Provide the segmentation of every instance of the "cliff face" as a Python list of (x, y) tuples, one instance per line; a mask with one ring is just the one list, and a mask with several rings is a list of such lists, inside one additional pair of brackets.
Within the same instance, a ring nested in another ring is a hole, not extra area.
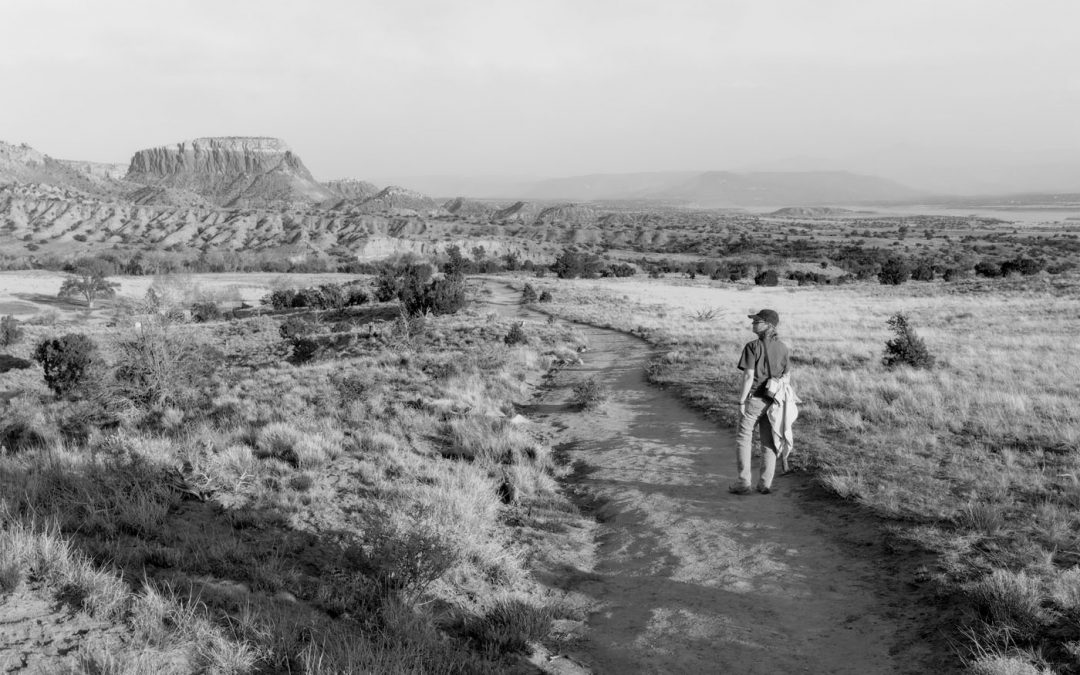
[(108, 169), (109, 165), (86, 162), (72, 162), (54, 159), (27, 145), (13, 145), (0, 141), (0, 184), (31, 184), (74, 189), (99, 198), (111, 198), (120, 194), (128, 187)]
[(219, 206), (236, 207), (260, 207), (298, 205), (320, 202), (335, 196), (329, 189), (317, 183), (299, 158), (279, 139), (260, 137), (223, 137), (219, 138), (202, 138), (167, 146), (138, 151), (132, 158), (126, 177), (129, 181), (152, 187), (171, 188), (193, 192)]

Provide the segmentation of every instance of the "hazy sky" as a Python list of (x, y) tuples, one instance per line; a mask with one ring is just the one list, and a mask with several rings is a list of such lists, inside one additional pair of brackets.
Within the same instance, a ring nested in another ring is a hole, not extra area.
[(3, 0), (0, 4), (0, 141), (26, 143), (56, 158), (126, 163), (134, 151), (202, 136), (263, 135), (284, 138), (318, 179), (433, 174), (549, 176), (678, 169), (817, 168), (888, 169), (890, 163), (917, 171), (912, 163), (945, 166), (963, 156), (972, 167), (997, 163), (1080, 162), (1080, 3), (1073, 0), (663, 0), (541, 0), (229, 1)]

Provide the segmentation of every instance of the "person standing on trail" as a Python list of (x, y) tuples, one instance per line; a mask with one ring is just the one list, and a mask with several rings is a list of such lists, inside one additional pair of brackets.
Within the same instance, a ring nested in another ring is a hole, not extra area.
[(778, 452), (768, 414), (768, 409), (772, 400), (768, 391), (768, 384), (771, 378), (781, 378), (789, 373), (789, 348), (778, 339), (777, 331), (779, 316), (775, 310), (763, 309), (755, 314), (747, 316), (752, 320), (752, 330), (758, 337), (744, 346), (737, 367), (744, 372), (739, 401), (740, 418), (736, 434), (738, 480), (730, 486), (729, 491), (736, 494), (747, 494), (751, 492), (751, 447), (754, 428), (758, 427), (763, 448), (761, 470), (757, 491), (764, 494), (771, 493)]

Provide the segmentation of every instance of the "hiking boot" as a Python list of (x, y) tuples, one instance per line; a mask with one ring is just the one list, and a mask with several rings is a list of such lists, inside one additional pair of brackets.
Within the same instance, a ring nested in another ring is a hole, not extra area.
[(758, 485), (756, 489), (759, 493), (767, 495), (772, 493), (772, 488), (762, 485)]
[(733, 494), (741, 495), (745, 495), (750, 494), (751, 490), (750, 486), (746, 484), (736, 483), (729, 486), (728, 491)]

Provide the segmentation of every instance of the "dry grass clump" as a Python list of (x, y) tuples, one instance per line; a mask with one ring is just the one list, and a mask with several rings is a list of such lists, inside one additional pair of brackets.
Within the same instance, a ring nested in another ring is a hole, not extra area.
[(596, 378), (590, 378), (577, 382), (573, 387), (571, 397), (571, 402), (585, 410), (594, 410), (602, 406), (610, 397), (610, 391)]
[(273, 458), (281, 460), (301, 469), (311, 469), (320, 467), (341, 455), (342, 436), (339, 432), (335, 434), (325, 431), (311, 432), (302, 430), (287, 422), (274, 422), (258, 430), (255, 445), (255, 456), (261, 458)]
[[(793, 461), (833, 492), (892, 520), (914, 543), (938, 554), (939, 565), (928, 575), (949, 593), (977, 594), (983, 611), (977, 644), (995, 659), (1010, 649), (1047, 655), (1050, 664), (1076, 666), (1065, 645), (1080, 640), (1066, 620), (1061, 598), (1054, 593), (1048, 570), (1066, 571), (1080, 565), (1080, 488), (1080, 415), (1074, 403), (1080, 396), (1080, 362), (1075, 335), (1080, 333), (1080, 317), (1063, 293), (1035, 282), (945, 286), (934, 283), (893, 287), (854, 284), (835, 288), (740, 289), (724, 282), (678, 281), (604, 280), (561, 280), (550, 310), (562, 317), (636, 333), (662, 349), (649, 368), (650, 380), (667, 386), (730, 426), (736, 421), (728, 401), (739, 385), (735, 363), (742, 345), (753, 337), (743, 316), (769, 306), (781, 313), (780, 336), (793, 350), (793, 383), (802, 400)], [(918, 330), (919, 353), (936, 356), (932, 369), (882, 364), (896, 335), (888, 319), (900, 315)], [(718, 307), (736, 319), (702, 322), (693, 313), (700, 307)]]

